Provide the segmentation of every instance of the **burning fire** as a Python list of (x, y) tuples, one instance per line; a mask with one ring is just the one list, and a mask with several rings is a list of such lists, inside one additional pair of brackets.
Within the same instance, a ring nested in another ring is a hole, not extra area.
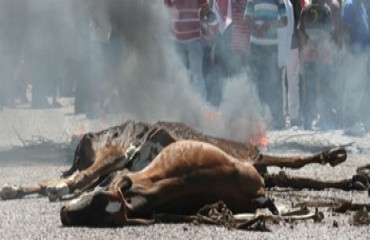
[(251, 135), (249, 137), (248, 144), (259, 146), (266, 146), (268, 142), (267, 136), (265, 130), (261, 126), (257, 125), (256, 127), (256, 131)]
[(232, 132), (234, 127), (234, 133), (235, 131), (239, 134), (243, 134), (246, 138), (246, 144), (249, 144), (257, 146), (266, 146), (268, 142), (266, 133), (265, 122), (261, 119), (249, 119), (245, 118), (235, 119), (229, 119), (221, 112), (208, 109), (207, 108), (204, 112), (204, 118), (207, 123), (216, 125), (224, 123), (223, 124), (227, 123), (227, 126), (231, 126), (229, 130)]

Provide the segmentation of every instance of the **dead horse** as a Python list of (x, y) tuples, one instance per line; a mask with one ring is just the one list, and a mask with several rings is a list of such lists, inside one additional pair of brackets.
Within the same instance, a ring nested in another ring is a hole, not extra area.
[(112, 127), (95, 133), (88, 133), (84, 135), (76, 148), (72, 167), (64, 173), (62, 178), (45, 180), (38, 183), (27, 186), (4, 185), (0, 193), (1, 199), (12, 199), (21, 198), (27, 195), (34, 194), (47, 195), (50, 200), (57, 200), (65, 195), (82, 192), (94, 186), (111, 173), (125, 168), (131, 171), (140, 171), (148, 165), (163, 148), (174, 142), (184, 140), (194, 140), (212, 144), (238, 160), (251, 163), (265, 179), (266, 187), (275, 186), (305, 188), (314, 188), (318, 189), (334, 187), (346, 190), (357, 189), (356, 182), (360, 187), (366, 185), (366, 179), (355, 177), (351, 179), (346, 179), (339, 181), (323, 181), (319, 179), (310, 179), (298, 177), (281, 177), (281, 175), (267, 174), (267, 167), (272, 166), (292, 168), (299, 168), (311, 163), (329, 164), (333, 167), (347, 159), (345, 148), (335, 148), (308, 156), (275, 156), (263, 154), (254, 146), (236, 142), (203, 134), (181, 123), (171, 122), (159, 122), (152, 124), (137, 122), (130, 120), (119, 126)]
[(153, 214), (157, 213), (187, 215), (194, 214), (203, 206), (222, 200), (233, 213), (254, 212), (257, 208), (266, 207), (275, 214), (279, 212), (272, 201), (266, 198), (263, 180), (257, 171), (250, 163), (241, 161), (231, 156), (212, 144), (190, 140), (180, 140), (165, 147), (146, 168), (137, 172), (121, 171), (109, 185), (107, 190), (90, 193), (72, 201), (64, 205), (60, 212), (62, 224), (68, 226), (119, 226), (131, 224), (142, 224), (151, 223)]

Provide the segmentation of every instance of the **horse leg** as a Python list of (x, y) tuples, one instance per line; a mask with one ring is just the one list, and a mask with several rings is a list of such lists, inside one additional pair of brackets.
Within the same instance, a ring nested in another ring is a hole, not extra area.
[(340, 148), (335, 148), (325, 151), (313, 155), (307, 156), (286, 156), (288, 157), (280, 156), (274, 156), (261, 154), (259, 158), (253, 163), (257, 170), (263, 169), (270, 166), (274, 166), (282, 168), (287, 167), (285, 168), (290, 168), (297, 169), (302, 167), (308, 164), (315, 163), (325, 164), (328, 163), (333, 167), (345, 161), (347, 156), (345, 149), (338, 147)]
[(318, 179), (304, 177), (292, 176), (287, 175), (284, 171), (281, 171), (277, 174), (268, 174), (264, 175), (265, 186), (269, 188), (274, 187), (285, 187), (289, 188), (302, 189), (306, 188), (310, 189), (321, 190), (328, 188), (334, 188), (341, 189), (346, 191), (353, 190), (359, 190), (363, 191), (368, 189), (369, 182), (366, 178), (361, 175), (355, 175), (350, 179), (344, 179), (336, 181), (330, 181)]
[(24, 186), (19, 186), (12, 184), (4, 184), (0, 192), (0, 197), (2, 200), (19, 199), (29, 195), (37, 194), (41, 196), (45, 196), (47, 195), (47, 191), (46, 190), (48, 186), (52, 184), (57, 184), (64, 180), (62, 179), (47, 179), (35, 184), (28, 185)]
[(124, 158), (118, 157), (106, 156), (106, 158), (101, 158), (100, 160), (96, 160), (92, 166), (85, 170), (79, 172), (75, 172), (71, 177), (65, 179), (65, 181), (50, 185), (46, 188), (46, 192), (48, 196), (50, 201), (54, 201), (64, 196), (75, 192), (78, 190), (83, 191), (95, 184), (101, 176), (105, 176), (115, 171), (120, 170), (124, 167), (126, 163)]
[(356, 171), (358, 172), (356, 173), (362, 175), (366, 177), (370, 180), (370, 164), (367, 164), (367, 165), (359, 167), (358, 167)]

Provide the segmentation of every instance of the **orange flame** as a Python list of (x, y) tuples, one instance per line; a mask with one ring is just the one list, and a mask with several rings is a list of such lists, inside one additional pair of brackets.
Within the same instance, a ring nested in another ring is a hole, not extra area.
[(249, 137), (248, 144), (249, 144), (257, 146), (266, 146), (268, 142), (267, 136), (265, 132), (259, 129), (256, 133)]
[(266, 146), (268, 142), (263, 120), (243, 120), (243, 130), (248, 134), (247, 139), (247, 144), (258, 146)]
[[(235, 126), (241, 126), (241, 130), (246, 133), (247, 139), (247, 143), (245, 144), (249, 144), (257, 146), (266, 146), (268, 142), (267, 135), (265, 129), (265, 125), (263, 121), (264, 120), (258, 119), (260, 120), (243, 119), (233, 120), (233, 122), (238, 125)], [(220, 118), (225, 117), (222, 112), (213, 111), (209, 109), (208, 109), (204, 111), (204, 117), (206, 122), (211, 123), (217, 123)]]

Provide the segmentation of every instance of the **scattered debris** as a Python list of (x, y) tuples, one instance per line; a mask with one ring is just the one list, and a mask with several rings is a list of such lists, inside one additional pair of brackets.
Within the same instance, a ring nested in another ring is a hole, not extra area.
[(363, 208), (355, 212), (353, 216), (352, 223), (354, 225), (366, 225), (370, 224), (370, 219), (367, 208), (365, 207), (363, 207)]
[(334, 220), (332, 226), (335, 228), (339, 228), (339, 224), (337, 220)]
[(342, 203), (337, 207), (332, 209), (334, 212), (343, 213), (347, 211), (359, 211), (363, 209), (367, 209), (365, 210), (368, 211), (370, 210), (370, 204), (352, 203), (352, 201), (346, 201)]
[(308, 208), (305, 207), (288, 210), (278, 215), (274, 215), (269, 212), (258, 212), (254, 214), (250, 213), (240, 214), (233, 214), (231, 210), (221, 201), (214, 204), (207, 205), (200, 209), (196, 215), (189, 216), (166, 214), (158, 214), (154, 215), (155, 222), (169, 222), (173, 223), (180, 222), (187, 222), (195, 224), (208, 224), (220, 226), (223, 226), (229, 229), (257, 230), (260, 231), (269, 231), (265, 224), (268, 222), (278, 224), (282, 222), (287, 223), (291, 223), (295, 221), (309, 220), (311, 219), (316, 223), (322, 222), (324, 218), (324, 214), (316, 208), (314, 212), (310, 212)]

